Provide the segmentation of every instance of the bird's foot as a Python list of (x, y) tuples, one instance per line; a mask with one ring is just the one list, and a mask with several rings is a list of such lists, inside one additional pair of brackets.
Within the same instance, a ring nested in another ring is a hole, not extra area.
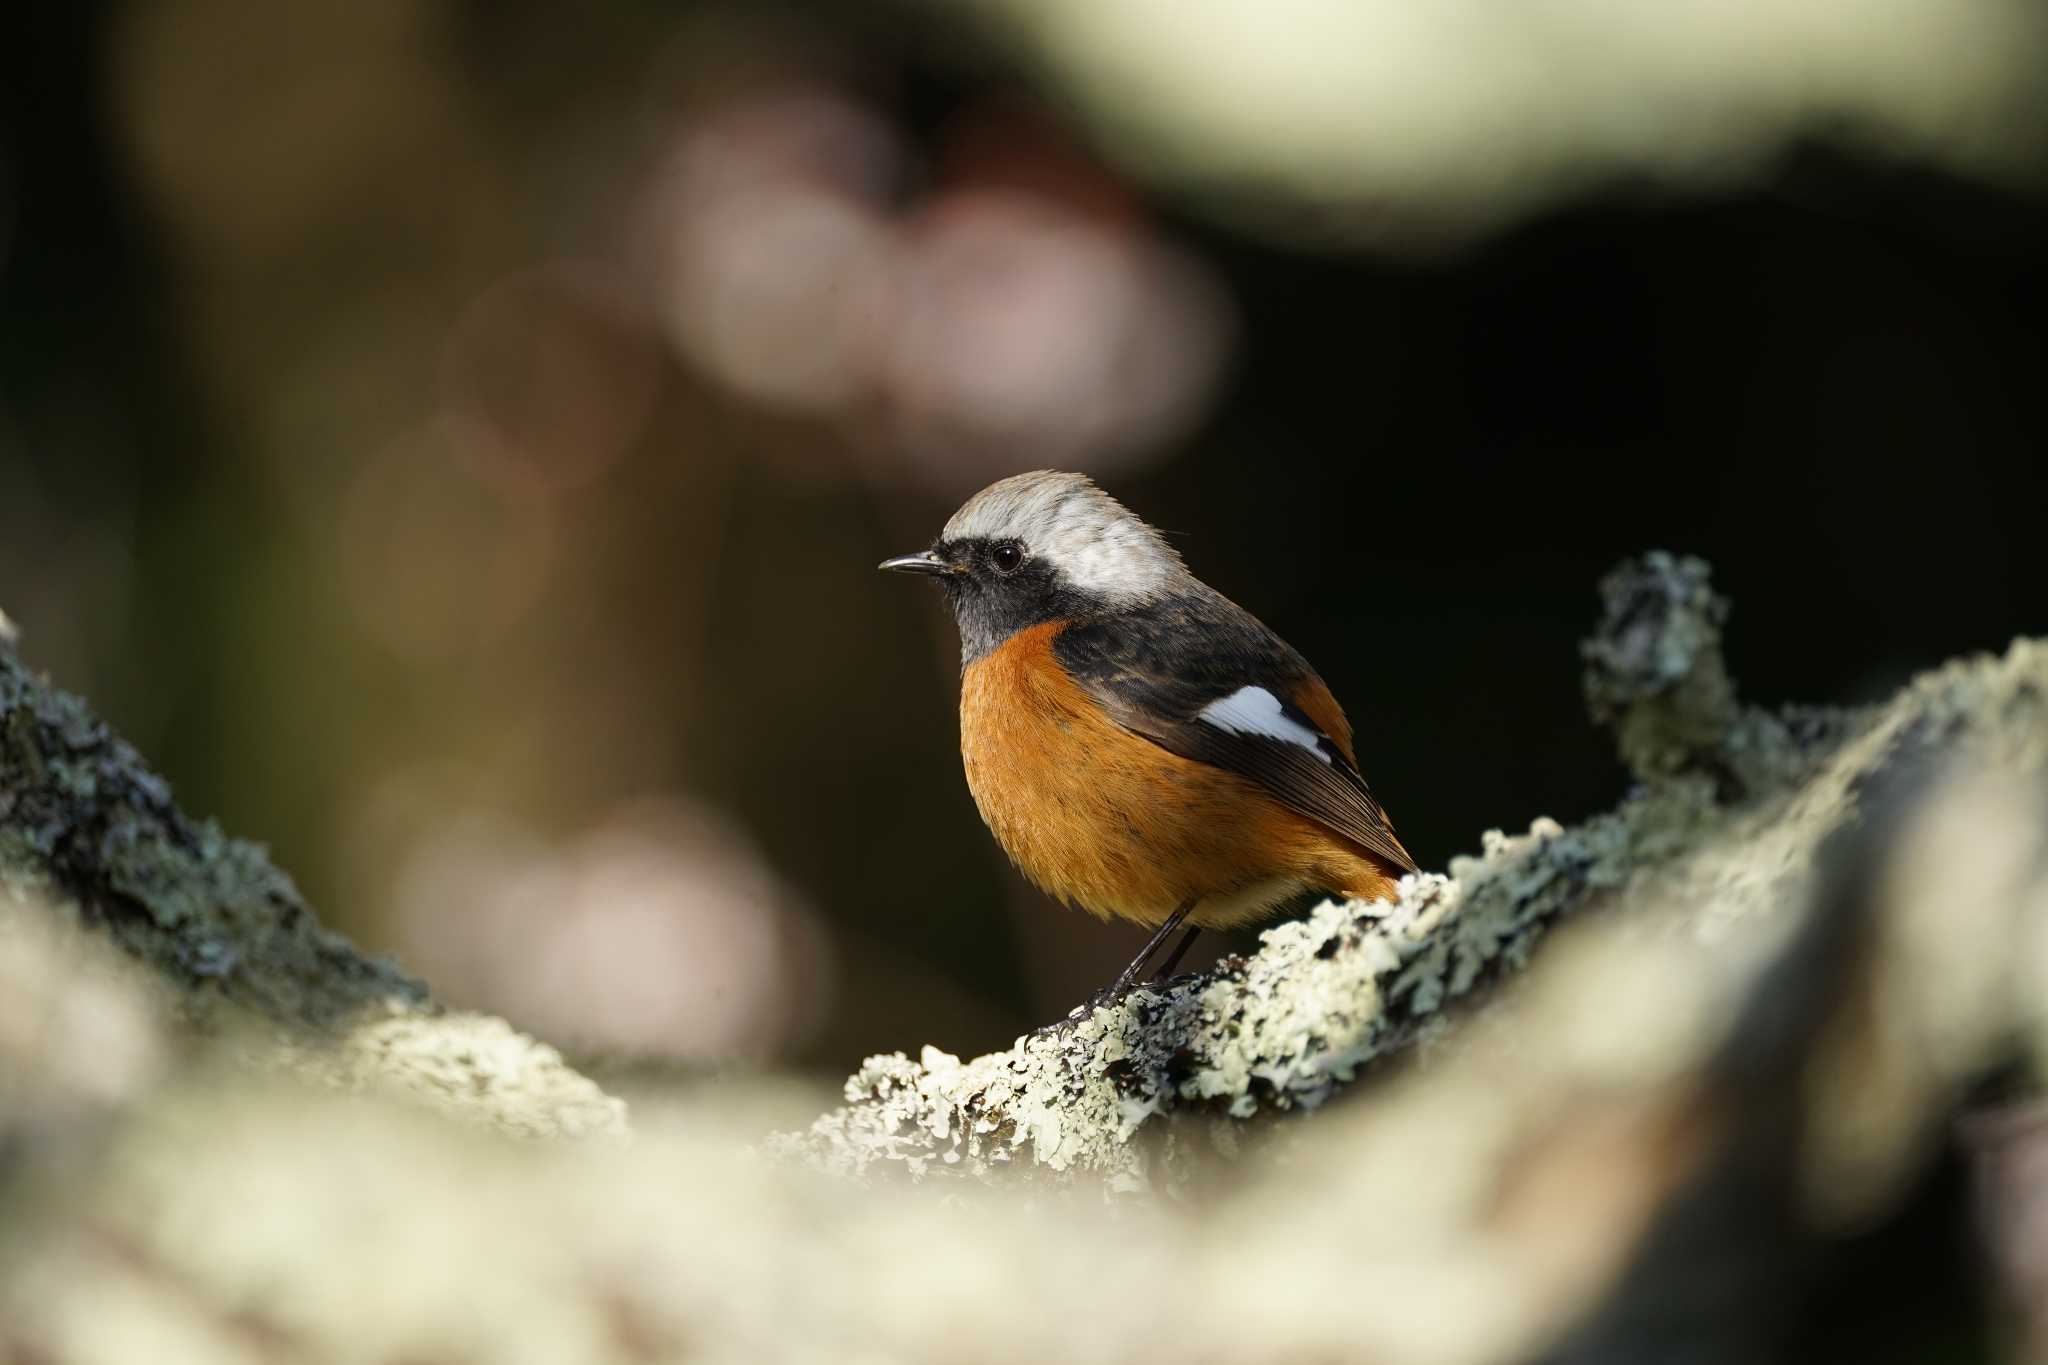
[(1134, 986), (1120, 981), (1096, 992), (1061, 1018), (1033, 1030), (1032, 1036), (1051, 1035), (1065, 1037), (1081, 1024), (1092, 1018), (1096, 1011), (1119, 1003), (1128, 996)]
[[(1093, 1015), (1095, 1011), (1121, 1002), (1137, 987), (1145, 967), (1161, 946), (1185, 921), (1197, 902), (1190, 900), (1183, 903), (1155, 931), (1136, 957), (1123, 969), (1112, 983), (1092, 996), (1062, 1019), (1034, 1031), (1034, 1036), (1050, 1033), (1064, 1036)], [(1178, 963), (1199, 932), (1199, 928), (1190, 928), (1162, 965), (1153, 981), (1157, 982), (1167, 976)]]

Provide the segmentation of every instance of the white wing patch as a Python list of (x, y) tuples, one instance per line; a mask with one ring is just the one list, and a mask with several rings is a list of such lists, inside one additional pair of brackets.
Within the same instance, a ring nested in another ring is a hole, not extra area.
[(1328, 765), (1333, 761), (1323, 746), (1323, 736), (1287, 716), (1279, 699), (1264, 687), (1249, 685), (1204, 707), (1197, 717), (1199, 721), (1231, 733), (1263, 736), (1304, 747)]

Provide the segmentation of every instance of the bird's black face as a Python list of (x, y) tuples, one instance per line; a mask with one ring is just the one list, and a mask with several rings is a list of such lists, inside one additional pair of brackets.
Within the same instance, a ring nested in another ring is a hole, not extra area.
[(917, 573), (933, 576), (946, 591), (961, 634), (964, 667), (985, 656), (1016, 632), (1048, 621), (1073, 619), (1087, 614), (1095, 604), (1063, 579), (1049, 562), (1032, 554), (1016, 539), (976, 539), (942, 541), (923, 554), (902, 556), (885, 561), (879, 567), (885, 571)]

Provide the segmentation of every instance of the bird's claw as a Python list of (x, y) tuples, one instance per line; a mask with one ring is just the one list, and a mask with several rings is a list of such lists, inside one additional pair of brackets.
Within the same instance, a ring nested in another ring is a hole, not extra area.
[(1119, 1004), (1136, 988), (1119, 982), (1096, 992), (1061, 1018), (1033, 1030), (1032, 1036), (1054, 1035), (1063, 1037), (1069, 1034), (1081, 1024), (1092, 1018), (1097, 1010)]

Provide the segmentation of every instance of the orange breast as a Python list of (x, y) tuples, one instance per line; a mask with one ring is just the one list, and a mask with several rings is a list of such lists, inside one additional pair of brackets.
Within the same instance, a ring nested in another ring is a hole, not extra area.
[(1022, 631), (968, 669), (962, 681), (961, 748), (969, 787), (987, 824), (1019, 869), (1046, 892), (1094, 913), (1157, 925), (1187, 901), (1199, 903), (1191, 922), (1217, 928), (1249, 920), (1304, 889), (1317, 888), (1370, 898), (1389, 894), (1392, 884), (1377, 864), (1320, 826), (1279, 804), (1248, 778), (1178, 756), (1113, 724), (1066, 674), (1049, 650), (1058, 622)]

